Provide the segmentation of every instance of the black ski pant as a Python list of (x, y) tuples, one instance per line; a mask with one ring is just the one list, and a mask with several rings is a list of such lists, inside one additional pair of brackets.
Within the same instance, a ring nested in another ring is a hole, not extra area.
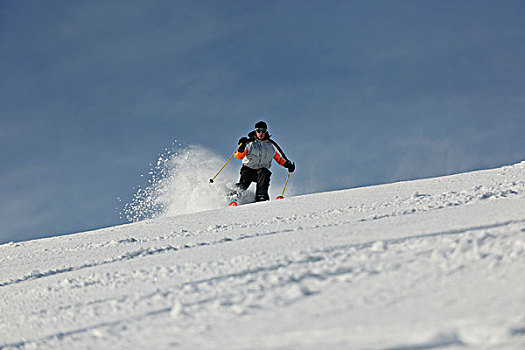
[(257, 182), (256, 193), (256, 201), (264, 201), (269, 200), (269, 196), (268, 192), (270, 183), (271, 171), (266, 168), (257, 169), (253, 169), (243, 165), (240, 171), (240, 180), (236, 185), (240, 190), (245, 191), (249, 187), (252, 182)]

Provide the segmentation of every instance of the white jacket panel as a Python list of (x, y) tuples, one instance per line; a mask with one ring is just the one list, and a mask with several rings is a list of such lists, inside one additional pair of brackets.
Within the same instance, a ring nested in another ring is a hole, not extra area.
[(245, 157), (243, 158), (242, 163), (247, 166), (253, 169), (270, 168), (272, 164), (273, 157), (275, 156), (276, 151), (272, 143), (266, 141), (262, 142), (261, 140), (255, 140), (249, 143), (248, 143), (246, 147), (248, 151)]

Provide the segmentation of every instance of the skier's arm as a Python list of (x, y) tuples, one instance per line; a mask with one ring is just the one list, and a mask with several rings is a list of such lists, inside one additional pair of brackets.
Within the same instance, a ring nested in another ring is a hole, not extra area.
[(280, 154), (276, 151), (274, 157), (273, 157), (279, 165), (284, 166), (284, 165), (286, 162), (286, 160), (282, 158)]
[(248, 150), (246, 147), (245, 150), (242, 152), (237, 151), (235, 154), (235, 158), (240, 160), (244, 158), (246, 155), (248, 151)]
[(248, 150), (247, 145), (250, 140), (250, 139), (246, 137), (241, 137), (238, 142), (239, 146), (236, 153), (235, 154), (235, 158), (241, 160), (239, 159), (243, 159), (246, 155)]
[(294, 172), (295, 168), (295, 164), (288, 160), (286, 160), (276, 151), (274, 158), (277, 162), (277, 163), (286, 168), (287, 168), (289, 172)]

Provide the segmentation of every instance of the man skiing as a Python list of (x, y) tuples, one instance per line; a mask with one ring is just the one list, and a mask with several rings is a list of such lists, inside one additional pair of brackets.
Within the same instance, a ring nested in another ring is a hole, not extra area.
[[(295, 164), (288, 160), (280, 148), (270, 137), (267, 125), (264, 121), (260, 121), (255, 124), (255, 129), (248, 134), (248, 137), (242, 137), (239, 141), (240, 146), (235, 154), (236, 159), (242, 160), (243, 165), (240, 171), (240, 179), (236, 186), (241, 192), (246, 190), (252, 182), (257, 182), (256, 193), (256, 202), (269, 200), (268, 192), (269, 188), (271, 173), (270, 169), (273, 159), (282, 166), (288, 169), (291, 174), (295, 169)], [(275, 146), (281, 153), (276, 151)]]

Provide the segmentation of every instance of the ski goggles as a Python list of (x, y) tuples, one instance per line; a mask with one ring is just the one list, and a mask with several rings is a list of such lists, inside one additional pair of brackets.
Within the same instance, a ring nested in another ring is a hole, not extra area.
[(263, 134), (267, 132), (267, 129), (263, 128), (255, 128), (255, 130), (257, 133), (261, 133)]

